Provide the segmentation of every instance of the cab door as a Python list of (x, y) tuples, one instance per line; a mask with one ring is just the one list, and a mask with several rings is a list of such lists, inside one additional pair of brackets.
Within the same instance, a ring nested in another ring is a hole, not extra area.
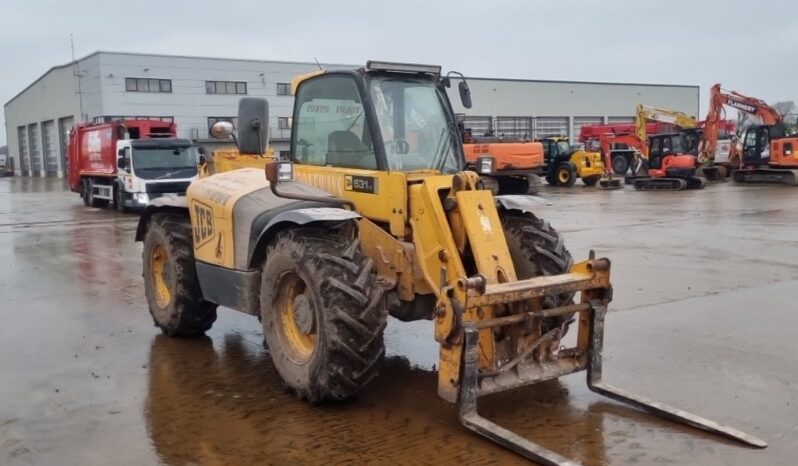
[(649, 158), (648, 163), (650, 169), (659, 169), (661, 166), (661, 162), (663, 155), (663, 137), (650, 137)]

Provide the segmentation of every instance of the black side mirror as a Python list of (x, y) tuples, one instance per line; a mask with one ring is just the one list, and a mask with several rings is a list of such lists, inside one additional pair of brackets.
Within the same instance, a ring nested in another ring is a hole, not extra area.
[(238, 120), (239, 124), (238, 135), (238, 144), (241, 153), (261, 155), (265, 153), (265, 149), (268, 127), (268, 104), (267, 99), (251, 97), (240, 98), (239, 105)]
[(207, 159), (205, 155), (206, 154), (200, 154), (199, 157), (199, 163), (200, 165), (204, 165), (207, 164)]
[[(125, 169), (126, 167), (126, 160), (124, 156), (120, 156), (117, 160), (118, 167), (121, 169)], [(124, 154), (124, 150), (120, 150), (120, 154)]]
[(459, 83), (458, 87), (461, 101), (464, 108), (470, 109), (472, 106), (472, 102), (471, 97), (470, 90), (466, 82), (464, 80)]

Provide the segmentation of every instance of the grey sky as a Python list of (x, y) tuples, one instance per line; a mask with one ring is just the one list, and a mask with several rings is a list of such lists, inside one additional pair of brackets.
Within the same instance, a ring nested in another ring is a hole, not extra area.
[[(543, 1), (468, 0), (450, 1), (422, 0), (258, 1), (210, 0), (116, 2), (85, 0), (67, 2), (54, 0), (22, 1), (0, 0), (0, 101), (4, 103), (52, 66), (70, 61), (69, 33), (74, 33), (78, 57), (99, 50), (285, 60), (313, 60), (343, 63), (363, 63), (370, 58), (440, 64), (472, 76), (684, 84), (698, 84), (702, 91), (701, 112), (706, 112), (707, 89), (714, 82), (770, 102), (781, 100), (798, 100), (794, 77), (798, 75), (798, 61), (793, 58), (798, 44), (798, 2), (792, 0), (745, 2), (730, 0), (657, 1), (629, 0), (553, 0)], [(0, 122), (0, 145), (5, 144), (4, 117)]]

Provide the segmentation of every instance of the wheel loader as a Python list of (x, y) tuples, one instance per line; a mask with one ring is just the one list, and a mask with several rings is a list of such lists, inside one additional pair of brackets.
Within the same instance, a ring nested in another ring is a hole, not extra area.
[[(135, 237), (142, 242), (144, 290), (154, 322), (166, 335), (184, 337), (202, 334), (213, 325), (219, 305), (259, 317), (270, 357), (286, 385), (312, 404), (350, 399), (376, 376), (385, 353), (383, 335), (388, 315), (403, 321), (430, 320), (435, 340), (439, 343), (438, 395), (459, 406), (459, 417), (464, 427), (543, 465), (573, 462), (480, 416), (476, 405), (479, 397), (586, 370), (589, 389), (675, 421), (759, 447), (765, 442), (736, 430), (613, 387), (602, 380), (603, 325), (612, 293), (609, 260), (592, 255), (575, 264), (560, 235), (537, 211), (541, 205), (531, 196), (494, 196), (466, 166), (454, 116), (446, 91), (453, 79), (436, 66), (369, 61), (363, 69), (324, 70), (293, 79), (291, 88), (295, 96), (290, 160), (273, 159), (261, 170), (247, 167), (194, 180), (184, 198), (158, 199), (143, 212)], [(267, 101), (249, 97), (240, 100), (237, 142), (241, 154), (264, 154), (268, 116)], [(471, 107), (470, 90), (462, 76), (457, 86), (464, 107)], [(217, 137), (232, 134), (231, 124), (220, 122), (212, 130)], [(565, 348), (563, 338), (572, 326), (576, 327), (576, 342)]]

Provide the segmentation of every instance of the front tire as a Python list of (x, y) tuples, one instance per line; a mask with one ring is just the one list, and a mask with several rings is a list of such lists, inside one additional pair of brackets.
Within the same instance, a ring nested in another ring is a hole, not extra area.
[(116, 184), (114, 188), (114, 205), (117, 210), (121, 213), (126, 213), (130, 210), (124, 203), (124, 192), (123, 188), (120, 184)]
[(162, 213), (154, 213), (145, 236), (142, 256), (145, 293), (154, 322), (167, 336), (192, 336), (199, 335), (210, 329), (217, 316), (216, 311), (217, 305), (203, 299), (197, 275), (194, 255), (191, 225), (187, 217), (178, 214)]
[[(572, 255), (565, 246), (563, 237), (546, 221), (530, 213), (517, 213), (503, 212), (501, 218), (508, 246), (516, 273), (518, 279), (526, 279), (541, 276), (559, 275), (569, 272), (573, 263)], [(558, 295), (546, 296), (542, 304), (543, 310), (562, 306), (573, 303), (573, 292)], [(565, 335), (572, 315), (547, 318), (543, 324), (543, 333), (556, 327), (562, 327), (560, 337)]]
[(384, 290), (377, 282), (373, 261), (362, 254), (359, 239), (351, 239), (326, 229), (302, 228), (282, 231), (268, 248), (262, 274), (261, 291), (261, 315), (265, 340), (275, 366), (285, 383), (300, 397), (314, 403), (345, 400), (355, 394), (377, 375), (384, 355), (383, 331), (386, 325), (388, 312), (383, 296)]
[(555, 175), (557, 184), (560, 186), (570, 187), (574, 185), (577, 177), (576, 172), (576, 168), (572, 163), (568, 162), (562, 162), (557, 168)]

